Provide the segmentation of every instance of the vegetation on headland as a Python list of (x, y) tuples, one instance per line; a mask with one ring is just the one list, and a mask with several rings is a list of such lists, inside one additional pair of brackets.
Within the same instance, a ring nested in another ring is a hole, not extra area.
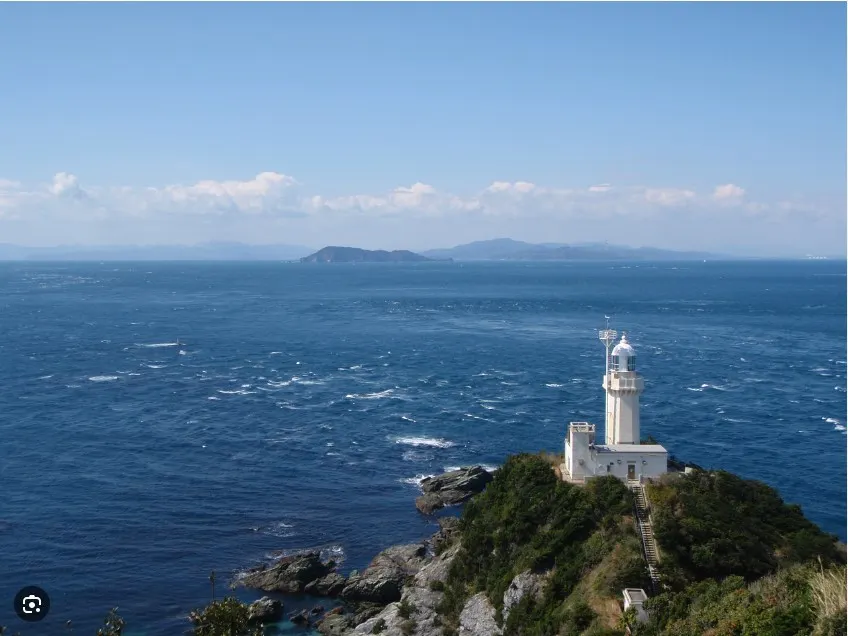
[[(556, 457), (543, 454), (510, 456), (484, 491), (466, 504), (451, 542), (440, 543), (436, 551), (453, 554), (445, 580), (430, 580), (428, 590), (443, 595), (438, 606), (438, 633), (451, 636), (459, 631), (460, 617), (470, 598), (482, 592), (494, 608), (494, 618), (505, 636), (620, 636), (628, 627), (635, 636), (833, 636), (846, 634), (846, 572), (844, 547), (804, 517), (799, 506), (785, 504), (775, 490), (760, 482), (743, 479), (721, 470), (669, 474), (646, 487), (660, 559), (661, 589), (644, 604), (650, 620), (638, 624), (634, 611), (622, 612), (622, 589), (635, 586), (653, 594), (633, 516), (633, 496), (623, 483), (612, 477), (596, 478), (581, 486), (562, 482), (551, 468)], [(248, 620), (248, 606), (231, 596), (191, 613), (194, 636), (255, 636), (263, 632)], [(397, 606), (402, 633), (415, 633), (419, 609), (405, 598)], [(114, 609), (106, 618), (98, 636), (121, 636), (125, 624)], [(536, 579), (532, 591), (513, 596), (508, 607), (504, 601), (521, 575)], [(382, 633), (388, 625), (381, 617), (374, 624), (372, 633)]]
[[(834, 537), (823, 532), (803, 516), (798, 506), (784, 504), (775, 490), (760, 482), (745, 480), (723, 471), (695, 471), (690, 474), (670, 474), (647, 488), (656, 535), (662, 558), (660, 570), (665, 588), (645, 604), (651, 620), (645, 625), (633, 625), (633, 633), (646, 636), (796, 636), (845, 634), (845, 556)], [(539, 595), (525, 595), (503, 623), (504, 634), (539, 635), (585, 635), (622, 634), (623, 623), (634, 621), (622, 615), (619, 602), (624, 587), (650, 588), (632, 516), (631, 492), (614, 477), (596, 478), (583, 487), (558, 481), (547, 458), (522, 454), (509, 458), (485, 492), (467, 504), (460, 522), (461, 546), (451, 568), (442, 605), (446, 635), (456, 632), (464, 603), (475, 593), (485, 592), (501, 622), (505, 590), (516, 576), (528, 570), (544, 574), (546, 584)]]

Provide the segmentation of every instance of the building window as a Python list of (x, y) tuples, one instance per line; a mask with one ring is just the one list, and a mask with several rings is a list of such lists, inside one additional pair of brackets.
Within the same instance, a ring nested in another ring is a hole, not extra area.
[(627, 371), (635, 371), (635, 356), (632, 356), (627, 359)]

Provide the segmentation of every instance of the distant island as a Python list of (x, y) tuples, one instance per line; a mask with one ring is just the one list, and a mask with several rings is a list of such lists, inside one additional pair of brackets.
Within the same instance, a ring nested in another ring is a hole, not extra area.
[(396, 250), (392, 251), (380, 250), (367, 250), (359, 248), (349, 247), (328, 246), (299, 260), (304, 263), (363, 263), (367, 262), (374, 263), (397, 262), (418, 262), (435, 260), (407, 250)]
[(487, 260), (540, 261), (590, 261), (623, 260), (655, 261), (662, 260), (699, 260), (729, 258), (729, 257), (706, 252), (669, 250), (649, 247), (641, 247), (637, 248), (603, 243), (582, 243), (572, 244), (550, 243), (534, 244), (505, 238), (472, 242), (451, 248), (429, 250), (422, 253), (430, 258), (439, 259), (447, 258), (464, 261)]

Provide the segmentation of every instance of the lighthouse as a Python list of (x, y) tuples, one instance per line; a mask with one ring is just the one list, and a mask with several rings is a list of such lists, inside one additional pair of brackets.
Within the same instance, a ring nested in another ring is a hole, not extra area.
[(640, 396), (644, 389), (644, 381), (636, 370), (636, 354), (624, 333), (616, 344), (619, 335), (607, 326), (598, 332), (599, 338), (606, 348), (605, 371), (602, 384), (605, 396), (605, 444), (596, 444), (596, 426), (588, 422), (569, 422), (564, 443), (564, 460), (559, 469), (564, 480), (574, 483), (582, 483), (591, 478), (606, 475), (614, 476), (628, 483), (638, 482), (659, 477), (667, 472), (668, 452), (661, 444), (641, 444), (639, 402)]
[(622, 444), (640, 444), (639, 398), (644, 389), (644, 381), (636, 370), (636, 356), (633, 348), (626, 338), (626, 334), (622, 334), (620, 342), (616, 344), (608, 358), (607, 370), (602, 385), (606, 394), (605, 441), (607, 445)]

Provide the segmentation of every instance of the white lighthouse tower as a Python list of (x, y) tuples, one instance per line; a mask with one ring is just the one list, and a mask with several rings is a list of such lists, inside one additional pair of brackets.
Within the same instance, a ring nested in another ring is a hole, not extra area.
[(620, 342), (613, 348), (608, 360), (607, 371), (602, 384), (606, 394), (605, 440), (606, 444), (640, 444), (640, 435), (639, 397), (644, 389), (644, 380), (636, 371), (636, 357), (634, 349), (627, 340), (626, 334), (622, 334)]

